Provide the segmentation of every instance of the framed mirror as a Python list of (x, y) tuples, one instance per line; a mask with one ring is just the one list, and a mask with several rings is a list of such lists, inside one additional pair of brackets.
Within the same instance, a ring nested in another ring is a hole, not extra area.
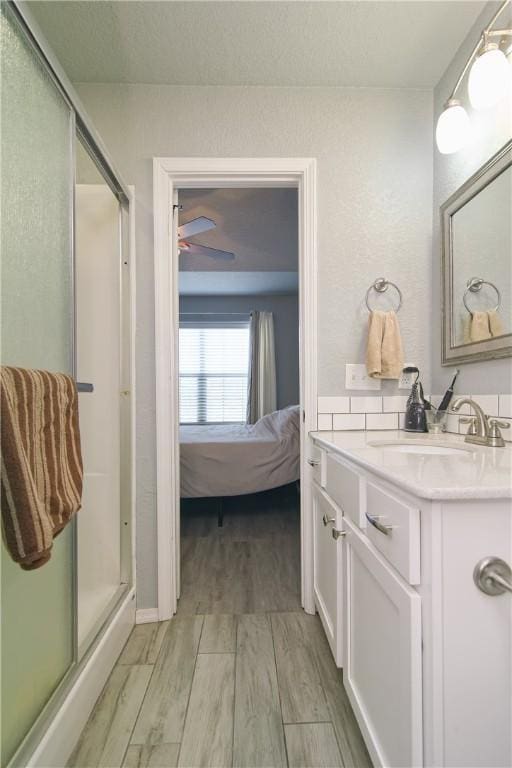
[(508, 356), (512, 356), (512, 141), (510, 141), (447, 200), (441, 208), (442, 250), (442, 365), (449, 365)]

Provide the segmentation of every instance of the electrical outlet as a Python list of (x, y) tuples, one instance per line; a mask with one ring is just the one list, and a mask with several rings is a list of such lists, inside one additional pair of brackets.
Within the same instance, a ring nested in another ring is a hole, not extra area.
[(346, 377), (345, 388), (351, 390), (380, 390), (382, 383), (380, 379), (375, 379), (368, 376), (365, 364), (346, 364)]
[[(412, 386), (418, 374), (416, 373), (401, 373), (400, 377), (398, 381), (398, 389), (411, 389)], [(415, 363), (405, 363), (403, 368), (410, 367), (416, 367)]]

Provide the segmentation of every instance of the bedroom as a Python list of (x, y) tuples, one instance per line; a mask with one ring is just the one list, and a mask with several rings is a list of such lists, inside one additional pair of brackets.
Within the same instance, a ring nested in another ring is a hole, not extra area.
[(179, 333), (181, 565), (180, 613), (251, 612), (257, 610), (290, 610), (300, 606), (300, 483), (298, 237), (297, 190), (288, 188), (178, 189), (179, 307)]

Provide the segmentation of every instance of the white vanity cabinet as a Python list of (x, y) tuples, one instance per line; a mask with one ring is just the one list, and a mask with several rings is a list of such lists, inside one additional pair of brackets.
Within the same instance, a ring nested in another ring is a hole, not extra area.
[[(477, 563), (493, 555), (512, 565), (512, 502), (510, 498), (512, 455), (491, 449), (464, 455), (451, 465), (452, 456), (431, 458), (410, 454), (406, 459), (390, 460), (371, 447), (375, 437), (364, 433), (320, 433), (316, 448), (322, 447), (322, 488), (314, 482), (314, 570), (315, 602), (337, 664), (343, 666), (343, 681), (374, 765), (413, 768), (509, 768), (512, 764), (512, 593), (490, 596), (476, 586), (473, 575)], [(331, 528), (343, 532), (337, 540), (332, 539)]]
[(342, 667), (344, 633), (343, 594), (345, 574), (343, 539), (345, 535), (344, 530), (344, 520), (349, 518), (363, 525), (362, 500), (364, 496), (364, 488), (360, 475), (355, 473), (342, 459), (317, 448), (310, 451), (313, 480), (313, 543), (314, 553), (313, 580), (315, 604), (321, 620), (337, 666)]
[(354, 524), (347, 520), (344, 550), (346, 566), (344, 598), (344, 684), (375, 766), (380, 765), (409, 768), (422, 765), (422, 698), (421, 599), (418, 593), (408, 585)]
[(493, 555), (512, 565), (512, 504), (510, 498), (434, 501), (422, 510), (422, 585), (417, 589), (421, 592), (424, 620), (423, 642), (424, 692), (424, 745), (425, 765), (483, 768), (510, 768), (512, 764), (512, 594), (508, 592), (493, 597), (479, 590), (473, 580), (474, 567), (485, 558)]
[(315, 603), (337, 666), (342, 667), (343, 640), (342, 611), (343, 559), (343, 547), (342, 538), (338, 532), (342, 529), (343, 520), (341, 511), (319, 485), (313, 482), (313, 514), (314, 520), (313, 533), (314, 555), (314, 589)]

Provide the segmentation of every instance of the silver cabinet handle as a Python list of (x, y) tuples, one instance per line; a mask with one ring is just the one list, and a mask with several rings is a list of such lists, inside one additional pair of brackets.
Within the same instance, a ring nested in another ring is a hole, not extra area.
[(483, 592), (488, 595), (494, 596), (503, 594), (508, 591), (512, 593), (512, 571), (509, 565), (503, 560), (497, 557), (486, 557), (479, 561), (474, 568), (473, 579), (477, 587)]
[(346, 536), (347, 532), (348, 531), (344, 531), (333, 528), (332, 531), (332, 537), (336, 540), (341, 537), (342, 537)]
[(307, 461), (310, 466), (314, 467), (319, 465), (320, 464), (320, 460), (318, 459), (314, 459), (308, 458)]
[(376, 516), (371, 516), (366, 512), (366, 518), (370, 524), (383, 534), (387, 536), (391, 535), (393, 526), (388, 526), (378, 522), (379, 518)]
[(324, 514), (322, 519), (323, 521), (323, 525), (326, 526), (335, 522), (335, 518), (333, 517), (331, 518), (326, 515), (328, 514)]

